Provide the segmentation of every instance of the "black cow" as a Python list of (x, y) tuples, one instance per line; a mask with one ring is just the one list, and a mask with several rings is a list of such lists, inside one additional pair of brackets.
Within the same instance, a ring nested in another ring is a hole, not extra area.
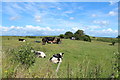
[(19, 39), (19, 41), (25, 42), (27, 40), (23, 39)]
[(49, 60), (54, 63), (58, 63), (62, 62), (63, 56), (64, 53), (60, 53), (58, 54), (54, 54)]
[(44, 37), (42, 40), (42, 44), (45, 45), (47, 43), (55, 43), (59, 44), (61, 42), (60, 38), (52, 37)]

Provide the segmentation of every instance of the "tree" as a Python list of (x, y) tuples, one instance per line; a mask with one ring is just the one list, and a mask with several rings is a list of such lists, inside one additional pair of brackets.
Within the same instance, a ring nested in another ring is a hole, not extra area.
[(86, 35), (84, 35), (84, 41), (92, 42), (91, 41), (90, 36)]
[(79, 30), (75, 32), (74, 35), (75, 39), (78, 40), (84, 40), (84, 35), (85, 35), (83, 30)]
[(60, 34), (59, 36), (60, 38), (64, 38), (64, 34)]
[(85, 35), (83, 30), (79, 30), (75, 32), (74, 35), (78, 34), (80, 36)]
[(69, 31), (65, 33), (65, 38), (69, 38), (73, 37), (73, 33)]
[(118, 37), (115, 38), (120, 38), (120, 36), (119, 34)]

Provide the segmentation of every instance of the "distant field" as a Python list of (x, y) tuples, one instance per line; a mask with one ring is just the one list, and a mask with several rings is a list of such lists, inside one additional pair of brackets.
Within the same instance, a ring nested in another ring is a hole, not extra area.
[[(113, 46), (108, 45), (112, 43), (109, 42), (105, 42), (97, 41), (94, 40), (91, 42), (80, 41), (76, 40), (62, 39), (62, 43), (60, 44), (49, 44), (43, 45), (40, 43), (36, 43), (33, 41), (38, 40), (42, 41), (41, 40), (40, 38), (24, 38), (28, 41), (24, 42), (19, 42), (18, 39), (23, 37), (11, 37), (7, 36), (9, 37), (3, 37), (2, 39), (2, 43), (3, 61), (2, 67), (3, 69), (3, 77), (10, 77), (21, 78), (25, 77), (34, 78), (69, 78), (67, 77), (74, 78), (108, 78), (112, 73), (116, 74), (113, 68), (111, 67), (115, 66), (111, 63), (114, 59), (113, 60), (114, 55), (118, 50), (118, 43), (117, 43)], [(21, 45), (27, 44), (25, 43), (30, 43), (35, 50), (39, 50), (45, 52), (47, 56), (45, 59), (40, 58), (36, 58), (36, 61), (34, 65), (32, 66), (27, 70), (26, 70), (22, 67), (17, 67), (17, 71), (14, 72), (15, 69), (18, 64), (14, 64), (10, 62), (11, 55), (9, 53), (10, 50), (18, 47)], [(55, 69), (56, 71), (57, 64), (53, 64), (49, 62), (49, 58), (54, 54), (60, 53), (61, 52), (65, 53), (64, 56), (62, 64), (61, 62), (60, 68), (57, 75), (55, 75)]]

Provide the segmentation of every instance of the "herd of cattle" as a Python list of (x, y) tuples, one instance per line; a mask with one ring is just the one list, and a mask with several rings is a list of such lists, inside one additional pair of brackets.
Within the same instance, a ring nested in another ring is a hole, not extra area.
[[(42, 45), (45, 45), (47, 43), (56, 44), (60, 44), (61, 43), (61, 39), (56, 37), (46, 37), (42, 38)], [(19, 39), (19, 41), (25, 42), (27, 40), (23, 39)], [(40, 41), (36, 41), (34, 42), (40, 43)]]
[[(42, 37), (42, 45), (45, 45), (47, 43), (56, 44), (60, 44), (61, 43), (61, 39), (60, 38), (52, 37), (44, 37), (43, 39)], [(63, 56), (64, 53), (60, 53), (58, 54), (54, 54), (49, 60), (54, 63), (58, 63), (62, 62)], [(46, 54), (44, 52), (40, 51), (31, 50), (31, 52), (35, 53), (36, 56), (42, 58), (46, 58)], [(23, 39), (19, 39), (20, 42), (25, 42), (27, 40)], [(36, 41), (34, 42), (40, 43), (41, 41)]]

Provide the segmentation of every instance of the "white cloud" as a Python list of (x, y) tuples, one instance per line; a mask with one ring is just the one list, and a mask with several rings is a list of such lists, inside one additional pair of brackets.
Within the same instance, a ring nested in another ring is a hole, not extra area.
[(56, 9), (61, 10), (63, 9), (59, 7)]
[(9, 18), (11, 19), (9, 20), (16, 20), (20, 17), (18, 16), (13, 16)]
[(72, 30), (74, 31), (76, 31), (80, 28), (76, 27), (73, 27)]
[(106, 29), (98, 30), (91, 30), (88, 32), (91, 36), (95, 36), (106, 37), (116, 37), (118, 34), (118, 30), (114, 30), (110, 28)]
[(66, 11), (63, 13), (67, 13), (70, 14), (74, 12), (72, 11)]
[[(49, 27), (43, 27), (37, 26), (27, 25), (23, 27), (17, 26), (4, 27), (0, 27), (1, 32), (2, 30), (3, 35), (18, 35), (22, 36), (29, 35), (41, 35), (39, 36), (43, 35), (59, 35), (59, 34), (64, 32), (66, 30), (62, 29), (53, 29)], [(44, 33), (45, 33), (46, 34), (44, 34)]]
[(101, 27), (97, 25), (92, 25), (90, 26), (86, 26), (85, 29), (91, 30), (100, 29)]
[[(27, 25), (23, 27), (19, 26), (2, 27), (0, 25), (0, 30), (3, 34), (1, 35), (14, 35), (19, 36), (17, 35), (22, 36), (31, 35), (32, 36), (36, 35), (40, 36), (45, 35), (55, 35), (64, 34), (67, 30), (68, 32), (68, 30), (60, 29), (53, 29), (49, 27), (43, 27), (37, 26)], [(75, 32), (80, 29), (80, 30), (84, 30), (85, 34), (87, 34), (93, 36), (107, 37), (111, 37), (119, 35), (118, 34), (118, 30), (114, 30), (111, 28), (106, 29), (102, 29), (100, 26), (96, 26), (92, 25), (93, 26), (81, 27), (73, 27), (70, 29), (69, 30), (70, 31)]]
[(90, 15), (93, 17), (97, 17), (97, 15), (95, 14)]
[(41, 16), (36, 16), (34, 17), (36, 22), (40, 22), (41, 20)]
[(109, 23), (109, 21), (103, 20), (102, 21), (94, 20), (93, 23), (101, 25), (108, 25)]
[(113, 30), (110, 28), (106, 29), (103, 29), (102, 32), (107, 33), (111, 33), (109, 32), (113, 33), (117, 33), (119, 31), (117, 30)]
[(73, 17), (68, 18), (72, 20), (75, 18)]
[(113, 5), (117, 2), (114, 1), (109, 1), (110, 5)]
[(117, 12), (113, 11), (111, 11), (107, 14), (110, 16), (114, 16), (117, 15)]

